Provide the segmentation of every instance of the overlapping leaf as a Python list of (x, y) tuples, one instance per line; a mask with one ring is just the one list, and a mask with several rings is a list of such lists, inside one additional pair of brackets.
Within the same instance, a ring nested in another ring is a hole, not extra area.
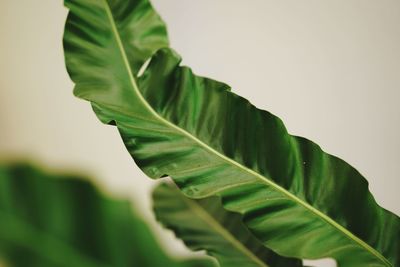
[(160, 222), (168, 228), (172, 229), (179, 238), (183, 240), (186, 245), (195, 251), (204, 250), (210, 255), (216, 258), (222, 267), (229, 267), (233, 266), (250, 267), (283, 266), (287, 267), (294, 266), (303, 266), (300, 260), (282, 258), (264, 247), (248, 230), (243, 224), (241, 216), (224, 210), (218, 198), (212, 197), (199, 200), (188, 199), (174, 185), (163, 183), (156, 188), (153, 193), (154, 209), (156, 217)]
[[(280, 119), (269, 113), (258, 109), (242, 98), (232, 93), (226, 84), (194, 75), (189, 68), (179, 66), (181, 58), (169, 49), (161, 49), (153, 58), (144, 75), (139, 78), (135, 75), (139, 70), (131, 63), (136, 61), (136, 54), (131, 52), (136, 41), (134, 35), (126, 35), (119, 16), (113, 14), (113, 5), (118, 2), (101, 0), (102, 6), (96, 12), (103, 15), (97, 17), (105, 26), (100, 28), (83, 16), (85, 23), (77, 24), (71, 19), (67, 21), (65, 37), (65, 51), (68, 70), (76, 85), (75, 92), (77, 96), (91, 101), (97, 115), (103, 122), (116, 124), (128, 150), (142, 170), (150, 177), (157, 178), (169, 175), (188, 197), (201, 198), (216, 195), (221, 197), (225, 208), (243, 214), (244, 222), (254, 235), (267, 246), (282, 255), (301, 258), (334, 257), (341, 266), (400, 266), (400, 221), (398, 217), (378, 206), (368, 190), (368, 183), (356, 170), (343, 161), (324, 152), (315, 144), (303, 138), (289, 135)], [(140, 17), (140, 11), (131, 8), (124, 14), (135, 13)], [(90, 32), (97, 34), (90, 38), (78, 32)], [(92, 1), (74, 1), (90, 6)], [(70, 9), (79, 18), (79, 9)], [(141, 1), (125, 1), (135, 3)], [(77, 27), (79, 31), (70, 28)]]
[(161, 250), (144, 221), (137, 217), (134, 213), (129, 202), (125, 201), (109, 199), (100, 194), (91, 184), (74, 176), (62, 176), (45, 173), (26, 164), (16, 164), (8, 166), (0, 166), (0, 257), (6, 260), (9, 267), (25, 267), (29, 266), (52, 267), (157, 267), (213, 267), (213, 263), (207, 260), (191, 260), (179, 262), (171, 259)]

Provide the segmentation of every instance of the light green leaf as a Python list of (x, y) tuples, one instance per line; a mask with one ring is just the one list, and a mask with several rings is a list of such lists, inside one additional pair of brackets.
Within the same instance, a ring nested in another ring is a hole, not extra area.
[(233, 266), (250, 267), (283, 266), (287, 267), (294, 266), (302, 266), (301, 260), (283, 258), (279, 256), (263, 246), (248, 230), (243, 224), (242, 219), (240, 215), (224, 210), (218, 197), (212, 197), (199, 200), (190, 199), (184, 196), (174, 185), (163, 183), (156, 187), (153, 193), (154, 209), (156, 217), (164, 226), (174, 231), (177, 237), (183, 240), (186, 245), (194, 251), (205, 250), (211, 256), (215, 257), (219, 262), (221, 267), (229, 267)]
[(71, 175), (57, 175), (45, 173), (35, 168), (25, 164), (15, 164), (7, 166), (0, 165), (0, 258), (3, 258), (9, 267), (105, 267), (209, 267), (216, 266), (206, 259), (192, 260), (179, 262), (171, 259), (161, 250), (145, 222), (140, 219), (133, 211), (129, 202), (120, 200), (113, 200), (102, 195), (88, 182)]
[[(102, 23), (106, 25), (98, 34), (101, 41), (82, 35), (72, 35), (73, 30), (67, 24), (64, 42), (67, 65), (72, 79), (76, 83), (75, 94), (91, 102), (98, 117), (104, 122), (117, 125), (126, 146), (140, 168), (150, 177), (157, 178), (169, 175), (188, 197), (201, 198), (215, 195), (221, 197), (225, 208), (242, 214), (244, 222), (251, 232), (268, 247), (283, 256), (312, 259), (330, 257), (335, 258), (340, 266), (400, 266), (400, 218), (378, 206), (368, 190), (368, 183), (355, 169), (343, 161), (322, 151), (319, 146), (306, 139), (289, 135), (280, 119), (265, 111), (257, 109), (246, 100), (232, 93), (226, 84), (194, 75), (189, 68), (179, 66), (181, 58), (169, 49), (162, 49), (153, 58), (143, 76), (137, 77), (131, 63), (136, 61), (136, 55), (130, 51), (130, 44), (135, 43), (135, 35), (124, 35), (117, 16), (109, 16)], [(100, 0), (104, 14), (110, 14), (109, 3), (120, 2)], [(80, 26), (83, 31), (96, 32), (98, 28), (85, 24)], [(93, 68), (97, 68), (101, 78), (86, 73)], [(70, 42), (80, 44), (74, 49), (69, 49)], [(104, 83), (103, 75), (108, 77)], [(76, 65), (69, 62), (81, 62)]]

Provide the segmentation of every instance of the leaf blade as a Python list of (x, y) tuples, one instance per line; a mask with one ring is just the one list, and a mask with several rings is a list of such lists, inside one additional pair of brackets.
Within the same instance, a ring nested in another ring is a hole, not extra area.
[(179, 192), (175, 186), (170, 184), (162, 183), (153, 190), (153, 205), (156, 217), (164, 226), (174, 231), (178, 238), (182, 239), (187, 246), (195, 251), (202, 250), (206, 250), (209, 255), (218, 259), (221, 267), (228, 266), (260, 266), (264, 267), (271, 266), (302, 266), (301, 260), (290, 259), (281, 257), (264, 247), (245, 227), (242, 223), (240, 215), (228, 212), (223, 209), (219, 199), (214, 197), (198, 200), (189, 199)]
[(147, 226), (133, 211), (129, 202), (120, 200), (113, 200), (102, 195), (88, 182), (71, 175), (57, 175), (45, 173), (27, 164), (17, 163), (8, 165), (0, 165), (0, 256), (13, 266), (73, 266), (82, 267), (139, 266), (212, 267), (212, 263), (206, 259), (195, 259), (188, 261), (176, 261), (170, 258), (161, 250)]
[[(116, 92), (118, 97), (110, 95), (105, 102), (97, 98), (98, 91), (82, 87), (78, 91), (78, 95), (92, 102), (98, 117), (103, 121), (115, 121), (127, 148), (137, 163), (147, 175), (155, 179), (169, 174), (187, 196), (199, 198), (214, 195), (222, 197), (226, 208), (243, 214), (247, 226), (268, 246), (283, 255), (308, 258), (335, 257), (341, 265), (352, 266), (362, 263), (380, 266), (393, 266), (400, 261), (395, 251), (398, 246), (399, 218), (377, 206), (368, 190), (366, 181), (355, 169), (334, 157), (323, 152), (318, 146), (307, 140), (289, 135), (281, 121), (270, 113), (257, 109), (245, 100), (231, 93), (226, 85), (193, 75), (189, 69), (178, 65), (180, 60), (173, 52), (162, 50), (152, 60), (148, 69), (138, 81), (132, 74), (124, 78), (132, 83)], [(347, 209), (335, 195), (335, 189), (356, 203)], [(351, 212), (368, 218), (368, 225), (378, 224), (377, 230), (366, 230), (359, 218), (352, 216)], [(268, 204), (261, 201), (254, 206), (250, 203), (259, 201), (242, 196), (253, 194), (268, 196)], [(346, 187), (346, 179), (357, 188), (357, 199)], [(298, 216), (302, 219), (294, 225), (290, 224), (290, 213)], [(376, 233), (385, 233), (384, 229), (395, 237), (384, 236), (392, 241), (387, 242)], [(332, 244), (317, 246), (326, 238), (333, 240)], [(131, 40), (122, 40), (118, 32), (114, 31), (115, 38), (123, 43)], [(290, 230), (291, 237), (280, 232), (286, 228)], [(322, 184), (327, 182), (329, 190), (323, 190)], [(119, 53), (128, 55), (121, 45)], [(240, 186), (242, 197), (235, 191)], [(223, 129), (234, 129), (232, 134)], [(278, 235), (273, 234), (274, 230), (280, 230)], [(262, 140), (259, 146), (255, 140)], [(385, 229), (385, 224), (390, 226), (389, 230)], [(310, 225), (311, 233), (306, 232)], [(345, 207), (341, 213), (339, 207)]]

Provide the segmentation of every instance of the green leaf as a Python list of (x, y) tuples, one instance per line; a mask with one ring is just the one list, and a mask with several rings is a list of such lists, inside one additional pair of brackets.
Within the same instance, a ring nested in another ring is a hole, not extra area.
[[(64, 3), (69, 9), (64, 36), (64, 48), (69, 54), (65, 59), (67, 69), (70, 75), (80, 82), (76, 84), (75, 91), (79, 93), (83, 89), (93, 88), (96, 92), (96, 101), (112, 103), (108, 101), (110, 94), (116, 93), (113, 97), (122, 97), (119, 102), (135, 97), (128, 91), (122, 95), (118, 94), (118, 88), (122, 86), (128, 89), (135, 80), (125, 78), (136, 75), (145, 61), (156, 51), (160, 48), (168, 46), (168, 39), (165, 25), (147, 0), (108, 0), (65, 0)], [(122, 55), (120, 52), (122, 48), (127, 52)], [(115, 31), (119, 34), (119, 38), (115, 38)]]
[[(91, 101), (97, 116), (104, 122), (117, 125), (126, 146), (140, 168), (150, 177), (157, 178), (169, 175), (188, 197), (201, 198), (215, 195), (221, 197), (225, 208), (242, 214), (244, 222), (251, 232), (268, 247), (283, 256), (312, 259), (330, 257), (335, 258), (340, 266), (400, 266), (400, 218), (378, 206), (368, 189), (368, 184), (358, 171), (343, 161), (322, 151), (319, 146), (303, 138), (289, 135), (281, 120), (270, 113), (256, 108), (246, 100), (232, 93), (226, 84), (194, 75), (189, 68), (179, 66), (181, 58), (169, 49), (162, 49), (153, 57), (147, 71), (138, 78), (131, 66), (136, 57), (130, 50), (130, 44), (135, 43), (135, 35), (123, 35), (123, 30), (114, 25), (122, 25), (117, 16), (109, 16), (103, 22), (107, 27), (100, 33), (101, 41), (88, 38), (84, 35), (76, 35), (72, 38), (68, 21), (64, 41), (66, 45), (65, 54), (69, 72), (76, 85), (75, 93), (78, 97)], [(108, 77), (110, 81), (87, 75), (87, 70), (97, 67), (100, 74)], [(98, 28), (85, 25), (79, 26), (91, 32), (96, 32)], [(78, 47), (72, 50), (67, 47), (70, 42), (80, 43)], [(103, 13), (110, 14), (106, 0), (97, 2), (105, 3)]]
[(49, 174), (25, 164), (15, 164), (8, 166), (0, 166), (0, 258), (4, 258), (9, 266), (72, 267), (126, 267), (130, 266), (145, 267), (213, 267), (212, 263), (206, 260), (192, 260), (184, 262), (179, 262), (171, 259), (161, 250), (145, 222), (134, 213), (129, 202), (120, 200), (113, 200), (102, 195), (88, 182), (71, 175), (59, 175)]
[(283, 258), (264, 247), (248, 230), (243, 224), (240, 215), (224, 210), (218, 198), (212, 197), (199, 200), (190, 199), (184, 196), (174, 185), (163, 183), (156, 187), (153, 193), (154, 207), (156, 218), (166, 227), (174, 231), (177, 236), (190, 248), (195, 251), (204, 250), (211, 256), (215, 257), (219, 262), (221, 267), (229, 267), (233, 266), (250, 267), (283, 266), (287, 267), (294, 266), (302, 266), (301, 260)]

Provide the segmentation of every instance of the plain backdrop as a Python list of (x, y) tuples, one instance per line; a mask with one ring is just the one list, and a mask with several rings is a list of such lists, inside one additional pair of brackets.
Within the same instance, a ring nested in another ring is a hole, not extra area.
[[(380, 205), (400, 215), (399, 178), (400, 118), (400, 0), (279, 0), (250, 0), (246, 1), (226, 0), (153, 0), (155, 6), (167, 23), (172, 45), (183, 57), (183, 63), (192, 67), (195, 73), (223, 81), (231, 85), (234, 91), (250, 100), (254, 104), (279, 116), (292, 134), (304, 136), (320, 144), (324, 150), (342, 158), (357, 168), (370, 181), (370, 188)], [(0, 159), (29, 159), (56, 170), (73, 170), (93, 177), (104, 190), (112, 194), (130, 197), (155, 230), (160, 241), (170, 253), (177, 255), (187, 253), (180, 241), (175, 240), (170, 232), (162, 230), (153, 219), (149, 192), (154, 184), (136, 166), (126, 151), (115, 128), (103, 125), (96, 119), (88, 103), (72, 97), (72, 84), (65, 71), (61, 39), (67, 11), (59, 0), (0, 0)], [(318, 266), (333, 266), (332, 262), (325, 261)]]

